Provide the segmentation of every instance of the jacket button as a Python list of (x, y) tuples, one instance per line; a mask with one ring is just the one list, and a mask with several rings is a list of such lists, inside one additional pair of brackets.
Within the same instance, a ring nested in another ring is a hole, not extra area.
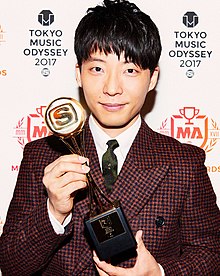
[(163, 226), (165, 224), (165, 220), (164, 217), (160, 216), (158, 216), (155, 221), (156, 225), (158, 228)]

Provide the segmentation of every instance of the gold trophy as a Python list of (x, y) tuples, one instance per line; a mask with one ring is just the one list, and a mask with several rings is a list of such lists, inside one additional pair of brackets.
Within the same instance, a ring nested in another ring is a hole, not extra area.
[[(90, 171), (87, 175), (88, 196), (89, 200), (89, 218), (85, 222), (85, 228), (89, 236), (95, 250), (100, 260), (108, 260), (124, 252), (134, 252), (136, 248), (136, 242), (127, 220), (118, 200), (111, 201), (96, 184), (93, 180)], [(47, 108), (45, 114), (45, 122), (51, 132), (55, 135), (59, 137), (71, 152), (80, 155), (85, 156), (84, 138), (84, 131), (83, 127), (85, 122), (85, 112), (81, 104), (76, 100), (72, 98), (62, 97), (51, 102)], [(103, 198), (108, 204), (108, 208), (104, 207), (100, 199)]]

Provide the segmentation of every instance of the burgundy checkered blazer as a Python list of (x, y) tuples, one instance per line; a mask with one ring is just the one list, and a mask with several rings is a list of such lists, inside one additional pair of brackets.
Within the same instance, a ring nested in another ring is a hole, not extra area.
[[(110, 196), (110, 200), (119, 199), (134, 233), (139, 229), (143, 229), (144, 243), (150, 252), (163, 267), (166, 275), (220, 275), (220, 216), (215, 197), (204, 163), (205, 156), (203, 151), (196, 147), (188, 145), (184, 145), (169, 137), (161, 135), (153, 131), (142, 120), (142, 126), (130, 150)], [(73, 217), (64, 235), (56, 235), (49, 220), (46, 206), (47, 196), (42, 180), (45, 167), (61, 155), (68, 153), (61, 142), (54, 135), (28, 144), (25, 149), (16, 187), (9, 209), (4, 231), (0, 241), (0, 266), (4, 275), (96, 275), (91, 250), (85, 238), (83, 221), (88, 211), (88, 200), (84, 192), (79, 192), (73, 211)], [(91, 173), (94, 180), (105, 192), (103, 180), (93, 139), (87, 123), (85, 127), (86, 139), (86, 154), (90, 161)], [(126, 268), (134, 264), (134, 258), (120, 264)]]

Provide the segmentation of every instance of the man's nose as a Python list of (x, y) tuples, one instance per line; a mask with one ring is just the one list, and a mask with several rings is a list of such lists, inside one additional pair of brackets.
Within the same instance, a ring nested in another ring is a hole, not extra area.
[(121, 94), (123, 90), (121, 86), (121, 82), (120, 77), (115, 73), (113, 72), (109, 74), (108, 75), (105, 81), (104, 90), (103, 92), (112, 96), (116, 95), (117, 94)]

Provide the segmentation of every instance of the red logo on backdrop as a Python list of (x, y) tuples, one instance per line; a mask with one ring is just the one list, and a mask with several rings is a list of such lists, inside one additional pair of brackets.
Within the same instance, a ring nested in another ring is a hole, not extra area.
[(201, 113), (199, 108), (186, 106), (179, 109), (179, 114), (172, 115), (171, 117), (164, 120), (159, 130), (160, 133), (170, 136), (184, 143), (194, 144), (199, 147), (204, 149), (206, 152), (210, 152), (214, 147), (216, 145), (217, 141), (220, 137), (220, 130), (216, 122), (212, 119)]
[(5, 37), (5, 32), (1, 24), (0, 26), (0, 45), (5, 42), (6, 42)]
[(14, 129), (14, 133), (13, 137), (17, 139), (17, 141), (23, 149), (26, 143), (41, 138), (48, 136), (50, 134), (44, 121), (44, 114), (46, 107), (47, 106), (41, 106), (37, 108), (36, 109), (35, 113), (30, 114), (27, 116), (22, 118), (18, 121), (16, 126)]

